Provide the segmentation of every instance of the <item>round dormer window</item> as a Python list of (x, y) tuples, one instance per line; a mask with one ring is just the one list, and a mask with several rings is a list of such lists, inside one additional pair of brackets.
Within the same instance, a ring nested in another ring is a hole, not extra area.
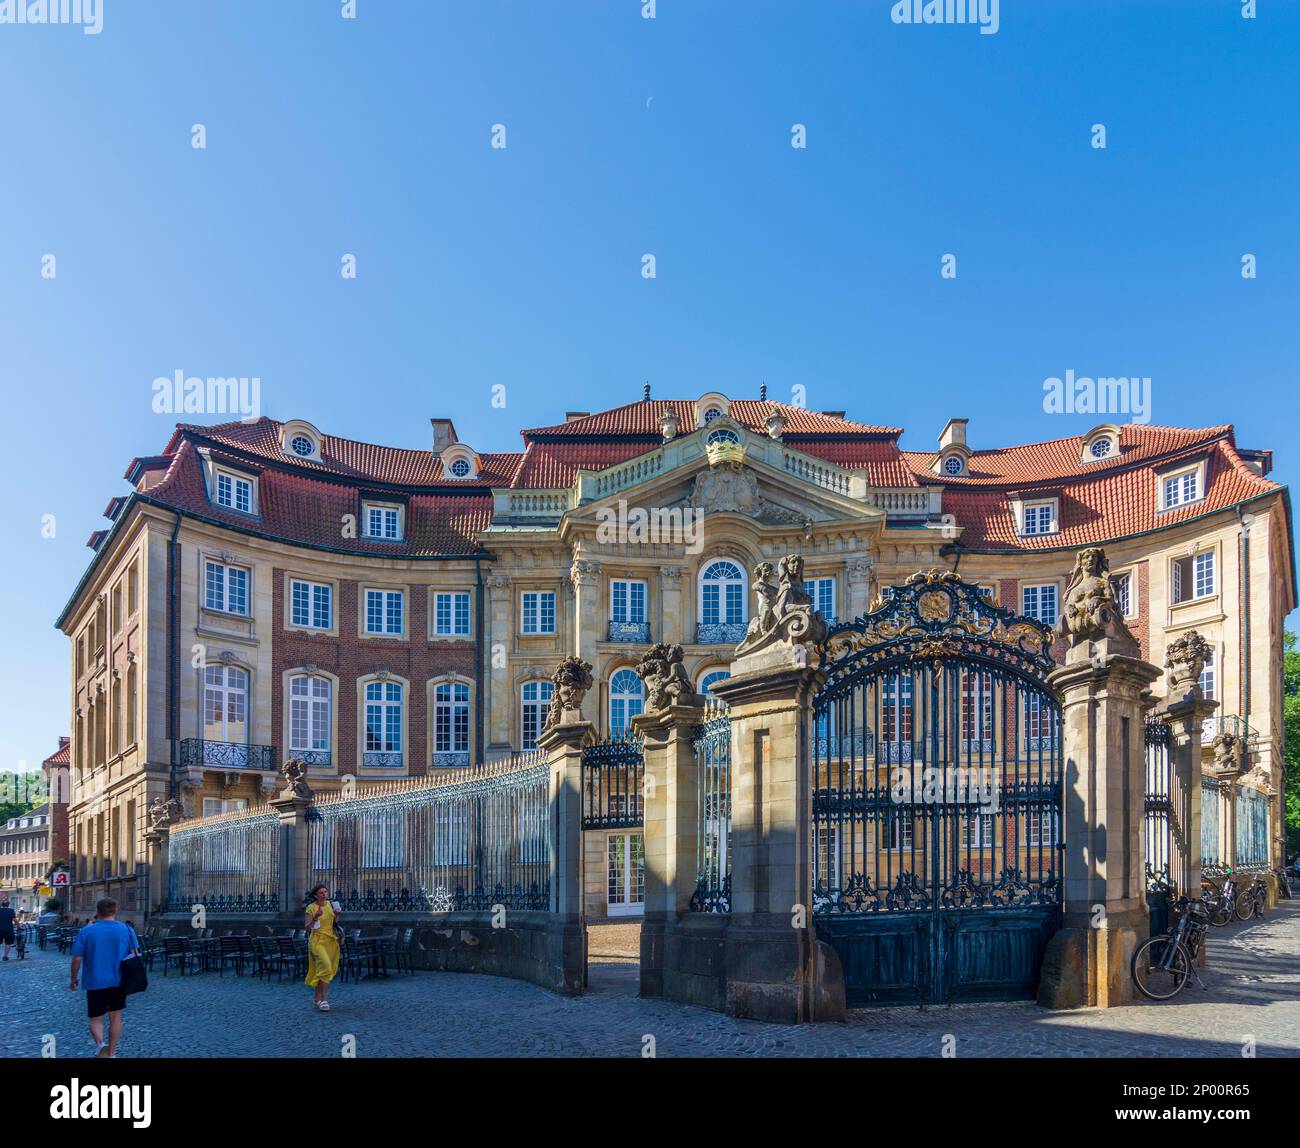
[(721, 416), (721, 410), (717, 408), (710, 408), (704, 412), (704, 420), (705, 424), (711, 423)]
[(465, 478), (470, 472), (470, 465), (468, 461), (462, 458), (454, 461), (450, 467), (450, 473), (457, 478)]
[(294, 435), (290, 441), (290, 449), (297, 455), (305, 457), (309, 457), (315, 452), (315, 447), (313, 441), (308, 437), (304, 435)]
[(1110, 437), (1101, 437), (1096, 439), (1090, 444), (1089, 451), (1090, 455), (1095, 459), (1100, 459), (1108, 457), (1112, 453), (1113, 443)]
[(963, 470), (963, 463), (961, 458), (955, 455), (950, 455), (943, 461), (943, 468), (944, 472), (950, 475), (960, 475)]
[(738, 435), (730, 429), (721, 428), (711, 432), (707, 437), (706, 444), (710, 445), (716, 443), (723, 442), (738, 444), (740, 440)]

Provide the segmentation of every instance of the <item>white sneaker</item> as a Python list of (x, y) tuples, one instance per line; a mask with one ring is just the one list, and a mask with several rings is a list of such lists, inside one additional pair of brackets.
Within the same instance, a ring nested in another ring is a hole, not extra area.
[(327, 1001), (323, 1001), (319, 1003), (318, 1007), (320, 1011), (330, 1011), (330, 1006)]

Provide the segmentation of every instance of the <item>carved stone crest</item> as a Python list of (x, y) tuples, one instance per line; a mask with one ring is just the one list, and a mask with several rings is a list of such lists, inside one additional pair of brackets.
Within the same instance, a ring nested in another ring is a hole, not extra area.
[(1118, 654), (1137, 657), (1140, 646), (1124, 623), (1121, 609), (1116, 599), (1108, 576), (1109, 564), (1103, 549), (1089, 546), (1078, 554), (1073, 574), (1065, 594), (1064, 607), (1056, 627), (1056, 634), (1070, 641), (1070, 661), (1101, 654)]
[(1212, 743), (1215, 771), (1221, 775), (1241, 773), (1245, 766), (1245, 747), (1242, 738), (1237, 734), (1224, 731), (1217, 734)]
[(758, 607), (736, 652), (739, 657), (777, 645), (804, 646), (820, 643), (826, 636), (827, 624), (815, 607), (803, 581), (804, 560), (799, 554), (791, 554), (781, 558), (775, 570), (770, 562), (760, 562), (753, 571), (754, 586), (758, 599)]
[(692, 482), (689, 503), (707, 512), (732, 512), (757, 517), (762, 504), (756, 475), (734, 459), (725, 459), (715, 465), (711, 459), (710, 469), (699, 473)]
[(552, 676), (553, 690), (550, 707), (543, 730), (559, 724), (569, 724), (582, 720), (581, 705), (586, 693), (594, 684), (591, 664), (575, 655), (568, 655), (558, 664)]
[(646, 688), (645, 713), (658, 714), (675, 705), (698, 706), (703, 705), (703, 699), (695, 690), (683, 665), (682, 646), (657, 643), (644, 655), (635, 669)]

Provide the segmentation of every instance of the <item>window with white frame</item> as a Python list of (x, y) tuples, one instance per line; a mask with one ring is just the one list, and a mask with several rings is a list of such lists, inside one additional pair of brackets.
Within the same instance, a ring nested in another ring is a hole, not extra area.
[(914, 820), (910, 810), (892, 809), (888, 812), (887, 819), (886, 840), (884, 846), (886, 850), (892, 851), (911, 850), (914, 844)]
[(436, 592), (434, 599), (434, 631), (436, 636), (468, 636), (470, 632), (470, 592), (456, 591), (454, 592)]
[(1056, 532), (1056, 505), (1054, 501), (1025, 502), (1022, 511), (1022, 536), (1031, 536), (1051, 534)]
[(434, 753), (469, 755), (470, 725), (469, 685), (460, 681), (436, 685), (434, 693), (435, 724), (434, 729)]
[(523, 684), (521, 692), (521, 750), (535, 749), (536, 741), (544, 725), (551, 701), (553, 686), (551, 682), (534, 680)]
[(523, 634), (554, 634), (556, 627), (556, 596), (554, 591), (527, 591), (522, 594), (522, 606), (521, 617)]
[(1207, 656), (1200, 674), (1198, 678), (1198, 682), (1204, 698), (1208, 700), (1217, 700), (1217, 686), (1214, 648), (1211, 648)]
[(244, 669), (235, 666), (209, 665), (203, 669), (203, 740), (247, 744), (248, 674)]
[(812, 599), (814, 608), (822, 614), (825, 619), (834, 621), (836, 617), (836, 579), (832, 576), (808, 579), (805, 584), (807, 591)]
[(817, 826), (815, 837), (815, 864), (817, 884), (824, 893), (835, 893), (840, 891), (840, 858), (838, 826)]
[(1171, 563), (1172, 601), (1176, 604), (1210, 596), (1216, 592), (1215, 552), (1211, 550), (1176, 559)]
[(733, 562), (723, 560), (710, 563), (701, 574), (700, 622), (706, 625), (725, 624), (739, 624), (746, 621), (746, 582), (741, 568)]
[(728, 679), (731, 675), (728, 669), (715, 669), (706, 672), (700, 677), (698, 688), (700, 693), (709, 694), (717, 683)]
[(881, 755), (891, 762), (910, 760), (910, 751), (913, 732), (913, 677), (909, 674), (887, 674), (880, 680), (880, 717)]
[(365, 594), (365, 632), (369, 634), (392, 635), (401, 635), (404, 630), (404, 592), (399, 590), (366, 589)]
[(994, 816), (990, 814), (973, 812), (966, 814), (963, 818), (963, 842), (967, 849), (982, 849), (994, 847)]
[(296, 627), (326, 630), (332, 627), (332, 585), (326, 584), (290, 579), (291, 624)]
[(375, 680), (365, 685), (364, 717), (365, 735), (364, 749), (366, 765), (402, 765), (403, 703), (401, 684), (395, 682)]
[(1058, 608), (1058, 586), (1054, 583), (1038, 584), (1022, 586), (1022, 615), (1034, 618), (1048, 626), (1054, 626), (1057, 620)]
[(1028, 693), (1023, 696), (1025, 751), (1031, 753), (1054, 749), (1058, 738), (1058, 719), (1053, 706), (1044, 703), (1043, 695), (1036, 693)]
[(217, 504), (245, 514), (253, 513), (254, 497), (254, 485), (252, 480), (227, 471), (217, 470), (215, 477), (215, 491)]
[(992, 752), (993, 723), (993, 679), (990, 673), (965, 671), (962, 674), (961, 701), (961, 740), (966, 751), (971, 754), (988, 754)]
[(1124, 617), (1132, 617), (1135, 612), (1135, 599), (1133, 589), (1133, 577), (1131, 571), (1111, 576), (1111, 584), (1115, 599)]
[(302, 755), (311, 764), (328, 764), (331, 745), (332, 709), (332, 682), (327, 678), (303, 674), (290, 678), (290, 755)]
[(384, 541), (400, 541), (402, 537), (402, 511), (399, 505), (376, 503), (364, 503), (363, 508), (363, 536), (369, 539)]
[(468, 802), (461, 800), (452, 805), (435, 806), (433, 812), (433, 837), (432, 860), (434, 865), (462, 865), (468, 862), (469, 816)]
[(1164, 476), (1161, 481), (1162, 497), (1162, 509), (1171, 509), (1200, 500), (1200, 468), (1196, 467), (1173, 475)]
[(646, 622), (647, 583), (641, 580), (625, 580), (615, 579), (611, 581), (610, 620), (615, 622), (640, 624)]
[(631, 719), (643, 711), (644, 699), (644, 687), (642, 681), (632, 669), (624, 668), (615, 672), (610, 679), (609, 710), (609, 729), (611, 736), (620, 737), (631, 732)]
[(248, 602), (249, 571), (245, 568), (208, 560), (205, 563), (205, 605), (206, 609), (247, 616), (249, 610)]
[(381, 809), (368, 811), (359, 821), (361, 843), (360, 867), (365, 868), (400, 868), (404, 866), (405, 856), (405, 812), (400, 809)]
[(1027, 844), (1032, 847), (1054, 847), (1057, 842), (1057, 811), (1031, 805), (1026, 811), (1027, 833)]

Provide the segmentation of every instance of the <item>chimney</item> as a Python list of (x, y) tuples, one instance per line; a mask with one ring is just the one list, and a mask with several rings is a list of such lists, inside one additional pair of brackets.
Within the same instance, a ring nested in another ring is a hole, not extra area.
[(967, 447), (967, 425), (969, 420), (965, 418), (949, 419), (939, 437), (939, 446), (941, 450), (953, 445)]
[(590, 412), (582, 411), (568, 411), (565, 415), (565, 421), (566, 423), (575, 421), (589, 416)]
[(432, 453), (436, 458), (450, 445), (457, 442), (458, 438), (452, 420), (444, 418), (431, 418), (433, 440), (432, 447)]

